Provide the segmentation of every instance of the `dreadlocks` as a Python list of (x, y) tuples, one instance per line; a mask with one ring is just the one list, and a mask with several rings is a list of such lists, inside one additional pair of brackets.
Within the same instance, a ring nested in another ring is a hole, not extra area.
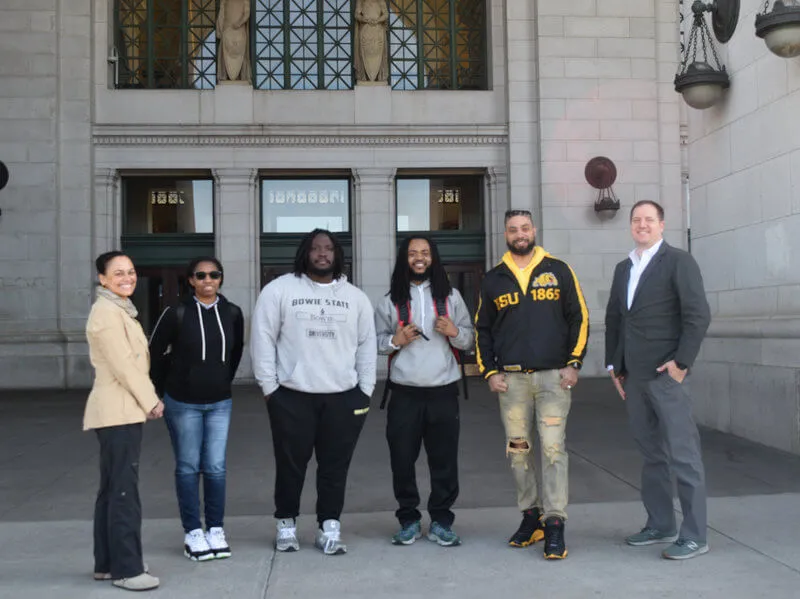
[(404, 304), (410, 300), (411, 270), (409, 266), (408, 254), (410, 242), (415, 239), (424, 240), (429, 244), (431, 255), (430, 276), (431, 290), (434, 300), (446, 300), (451, 292), (452, 288), (446, 272), (441, 262), (440, 256), (435, 242), (426, 236), (414, 235), (403, 240), (398, 250), (394, 270), (392, 274), (389, 294), (393, 304)]

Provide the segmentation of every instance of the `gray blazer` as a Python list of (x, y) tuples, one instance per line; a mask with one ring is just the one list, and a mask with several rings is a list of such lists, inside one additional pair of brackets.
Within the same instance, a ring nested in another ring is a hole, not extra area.
[(656, 368), (672, 359), (688, 368), (694, 363), (710, 321), (710, 312), (699, 267), (693, 257), (685, 251), (670, 246), (664, 241), (640, 277), (630, 310), (627, 307), (627, 289), (632, 262), (629, 258), (617, 264), (615, 271), (606, 312), (606, 365), (613, 365), (616, 374), (631, 376), (638, 379), (651, 379), (657, 376)]

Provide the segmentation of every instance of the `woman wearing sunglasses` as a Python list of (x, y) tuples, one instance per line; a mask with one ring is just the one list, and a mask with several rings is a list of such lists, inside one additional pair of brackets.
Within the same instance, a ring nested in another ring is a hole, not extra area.
[[(163, 394), (165, 409), (164, 414), (176, 459), (175, 480), (179, 509), (184, 532), (184, 555), (195, 562), (230, 557), (231, 551), (223, 527), (226, 486), (226, 451), (232, 404), (231, 384), (242, 356), (244, 329), (242, 310), (219, 293), (224, 277), (221, 263), (213, 256), (193, 259), (187, 270), (188, 281), (194, 292), (176, 308), (167, 308), (159, 319), (150, 339), (151, 375), (159, 394)], [(201, 472), (203, 481), (205, 533), (201, 524), (199, 486)]]

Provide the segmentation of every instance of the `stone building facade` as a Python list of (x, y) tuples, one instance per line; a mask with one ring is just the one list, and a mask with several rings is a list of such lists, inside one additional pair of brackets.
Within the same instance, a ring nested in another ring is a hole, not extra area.
[[(570, 262), (581, 281), (591, 314), (592, 332), (584, 375), (603, 374), (603, 314), (613, 267), (631, 249), (626, 212), (637, 199), (656, 199), (667, 208), (667, 241), (685, 248), (689, 219), (684, 182), (690, 180), (694, 247), (706, 275), (716, 320), (698, 372), (699, 415), (704, 422), (798, 452), (796, 339), (786, 337), (800, 310), (792, 294), (800, 284), (792, 232), (800, 207), (790, 174), (800, 140), (792, 127), (777, 125), (789, 118), (795, 74), (791, 62), (769, 57), (749, 31), (733, 38), (727, 56), (736, 81), (723, 107), (687, 116), (672, 85), (678, 53), (679, 3), (675, 0), (452, 0), (449, 18), (470, 30), (463, 45), (446, 26), (425, 21), (426, 9), (447, 2), (389, 0), (389, 84), (354, 81), (350, 45), (355, 19), (340, 27), (345, 52), (340, 83), (299, 85), (266, 58), (278, 37), (296, 30), (269, 20), (280, 0), (251, 0), (253, 84), (236, 82), (214, 85), (213, 0), (5, 0), (0, 8), (0, 158), (11, 170), (10, 184), (0, 192), (0, 387), (86, 387), (92, 380), (83, 329), (91, 301), (96, 254), (125, 246), (146, 269), (140, 302), (148, 318), (175, 289), (179, 266), (193, 250), (216, 254), (226, 266), (225, 293), (249, 312), (264, 281), (284, 270), (300, 229), (322, 213), (299, 203), (324, 197), (318, 181), (344, 182), (347, 200), (339, 224), (348, 243), (350, 276), (376, 301), (387, 289), (398, 237), (413, 224), (412, 182), (427, 184), (433, 207), (425, 224), (447, 248), (448, 263), (467, 293), (504, 251), (502, 214), (509, 206), (533, 211), (543, 247)], [(446, 81), (433, 63), (395, 53), (414, 14), (435, 33), (431, 46), (447, 38), (454, 71), (484, 69), (468, 86)], [(194, 60), (189, 77), (183, 60), (182, 83), (162, 83), (172, 67), (134, 52), (167, 34), (148, 22), (166, 6), (194, 24), (171, 30)], [(623, 205), (616, 215), (601, 217), (593, 210), (597, 192), (584, 179), (584, 164), (596, 155), (613, 159), (619, 176), (613, 188)], [(778, 436), (732, 417), (750, 397), (772, 388), (784, 395), (763, 421), (783, 428)], [(157, 209), (190, 200), (194, 213), (191, 227), (183, 215), (158, 225)], [(435, 200), (452, 201), (457, 191), (465, 196), (454, 224), (443, 227)], [(302, 211), (272, 221), (278, 204), (291, 196)], [(157, 236), (161, 226), (192, 229), (194, 237)], [(127, 21), (119, 15), (139, 19), (135, 42), (121, 34)], [(737, 141), (752, 135), (768, 136), (761, 145)], [(786, 327), (767, 328), (778, 315), (787, 316)], [(243, 381), (252, 377), (247, 358), (238, 374)], [(756, 1), (743, 0), (743, 12), (752, 14)], [(209, 215), (198, 212), (207, 195)], [(732, 399), (726, 408), (719, 397), (724, 392)], [(477, 201), (467, 215), (467, 197)], [(729, 200), (742, 210), (725, 210)], [(297, 48), (283, 41), (287, 54)]]

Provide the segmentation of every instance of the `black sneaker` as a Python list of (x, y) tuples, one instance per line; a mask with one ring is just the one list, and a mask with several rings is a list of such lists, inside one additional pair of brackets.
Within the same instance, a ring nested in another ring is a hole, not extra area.
[(544, 557), (549, 560), (556, 559), (564, 559), (568, 554), (564, 538), (564, 521), (558, 517), (549, 517), (544, 524), (544, 536), (545, 540), (544, 549)]
[(543, 539), (544, 535), (541, 522), (542, 513), (539, 508), (533, 508), (523, 512), (523, 519), (518, 529), (507, 543), (511, 546), (520, 548), (529, 546)]

